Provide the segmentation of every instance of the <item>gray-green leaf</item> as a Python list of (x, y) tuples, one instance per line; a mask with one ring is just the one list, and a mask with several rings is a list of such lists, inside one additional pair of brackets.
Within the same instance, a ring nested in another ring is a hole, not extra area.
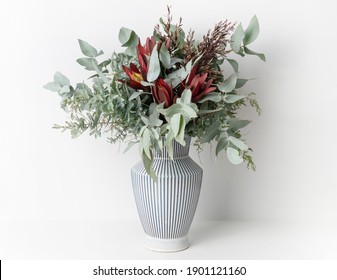
[(124, 27), (122, 27), (119, 32), (118, 38), (121, 43), (123, 47), (133, 47), (137, 46), (138, 42), (138, 37), (134, 31)]
[(204, 143), (209, 142), (214, 139), (214, 137), (218, 134), (221, 123), (217, 119), (214, 123), (209, 126), (202, 137), (201, 142)]
[(238, 73), (238, 69), (239, 65), (237, 61), (232, 59), (226, 59), (230, 64), (236, 73), (237, 71)]
[(245, 35), (243, 40), (243, 44), (246, 45), (247, 45), (253, 42), (257, 37), (259, 33), (259, 25), (258, 20), (256, 16), (255, 14), (251, 20), (249, 25), (245, 31)]
[(232, 164), (239, 164), (243, 162), (243, 158), (242, 158), (237, 150), (231, 147), (229, 147), (226, 149), (226, 153), (229, 160)]
[(69, 79), (60, 72), (56, 72), (54, 75), (54, 82), (59, 84), (61, 87), (67, 85), (68, 85), (69, 87), (70, 83)]
[(224, 99), (225, 102), (228, 103), (234, 103), (238, 101), (247, 97), (248, 96), (243, 95), (239, 95), (229, 94), (231, 95), (226, 95)]
[(92, 71), (95, 70), (95, 69), (92, 62), (92, 58), (88, 58), (84, 57), (85, 58), (80, 58), (76, 60), (80, 65), (84, 66), (86, 70)]
[(245, 53), (251, 55), (255, 55), (259, 57), (262, 61), (266, 61), (265, 55), (262, 53), (258, 53), (251, 50), (246, 47), (244, 47), (244, 49)]
[(150, 83), (151, 82), (155, 81), (158, 77), (160, 73), (160, 64), (158, 56), (157, 47), (157, 45), (153, 48), (150, 59), (149, 67), (147, 75), (147, 79)]
[(228, 125), (230, 130), (234, 131), (234, 132), (246, 126), (252, 122), (248, 120), (243, 120), (236, 118), (230, 118), (232, 119), (228, 119), (227, 122)]
[(248, 80), (249, 79), (242, 79), (238, 78), (236, 82), (236, 86), (235, 87), (236, 89), (240, 88), (244, 86)]
[(231, 45), (230, 43), (232, 50), (236, 53), (238, 53), (240, 50), (240, 46), (241, 48), (242, 41), (245, 35), (244, 31), (242, 27), (242, 24), (240, 23), (231, 37)]
[(58, 92), (61, 88), (61, 87), (58, 83), (52, 82), (50, 82), (43, 86), (44, 88), (51, 91)]
[(241, 150), (245, 151), (246, 149), (247, 151), (249, 147), (241, 140), (231, 136), (229, 136), (228, 139), (232, 144)]
[(235, 89), (237, 78), (237, 73), (234, 73), (221, 84), (218, 85), (218, 89), (222, 92), (228, 93), (229, 92), (233, 91)]
[(78, 39), (79, 44), (82, 52), (85, 56), (90, 57), (96, 57), (98, 54), (97, 50), (92, 46), (88, 43), (87, 42), (80, 39)]
[(170, 55), (165, 45), (166, 44), (162, 44), (159, 55), (160, 60), (165, 68), (168, 69), (171, 67)]

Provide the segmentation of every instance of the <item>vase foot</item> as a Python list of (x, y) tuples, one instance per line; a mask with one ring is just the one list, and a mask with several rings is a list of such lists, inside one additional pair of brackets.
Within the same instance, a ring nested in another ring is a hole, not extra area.
[(152, 251), (161, 252), (174, 252), (181, 251), (187, 249), (189, 245), (187, 236), (175, 239), (162, 239), (156, 238), (146, 235), (144, 236), (146, 237), (145, 246), (146, 248)]

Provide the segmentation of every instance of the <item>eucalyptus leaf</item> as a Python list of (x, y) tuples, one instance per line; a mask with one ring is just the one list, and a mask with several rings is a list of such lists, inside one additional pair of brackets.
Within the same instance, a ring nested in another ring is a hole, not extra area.
[(245, 31), (245, 35), (243, 40), (243, 44), (246, 45), (247, 45), (253, 42), (257, 37), (259, 33), (259, 25), (258, 20), (256, 16), (255, 14), (251, 20), (249, 25)]
[(206, 101), (211, 101), (216, 103), (220, 102), (222, 98), (220, 93), (218, 92), (213, 92), (209, 93), (204, 97), (200, 100), (199, 99), (198, 103), (202, 103)]
[(266, 60), (265, 55), (262, 53), (258, 53), (251, 50), (246, 47), (244, 47), (244, 49), (245, 53), (250, 55), (254, 55), (258, 56), (261, 60), (265, 62)]
[(226, 59), (232, 67), (235, 72), (238, 72), (239, 65), (237, 61), (232, 59)]
[(238, 78), (236, 82), (236, 84), (235, 89), (236, 89), (240, 88), (244, 86), (248, 80), (249, 79), (242, 79)]
[(153, 49), (151, 54), (149, 66), (147, 75), (147, 79), (150, 83), (151, 82), (155, 81), (158, 77), (160, 73), (161, 69), (160, 68), (160, 64), (156, 47), (157, 45), (153, 48)]
[(249, 147), (241, 140), (231, 136), (229, 136), (228, 139), (231, 143), (241, 150), (243, 151), (248, 150)]
[(133, 92), (129, 98), (130, 101), (137, 98), (139, 96), (143, 94), (150, 94), (152, 93), (144, 92), (137, 91)]
[(152, 159), (152, 156), (150, 148), (151, 146), (151, 133), (149, 129), (147, 128), (146, 128), (141, 135), (140, 143), (141, 141), (143, 148), (143, 149), (149, 159)]
[(216, 156), (224, 149), (227, 147), (228, 143), (227, 139), (223, 137), (221, 137), (218, 142), (216, 148)]
[(69, 79), (60, 72), (56, 72), (54, 75), (54, 82), (60, 85), (61, 87), (67, 85), (68, 85), (69, 87), (70, 83)]
[(79, 44), (82, 52), (85, 56), (90, 57), (92, 58), (97, 56), (98, 54), (97, 50), (92, 46), (88, 43), (87, 42), (80, 39), (78, 39)]
[(228, 158), (231, 163), (237, 165), (235, 164), (239, 164), (243, 162), (243, 158), (242, 158), (237, 150), (231, 147), (229, 147), (226, 149), (226, 153)]
[(95, 69), (92, 62), (92, 58), (80, 58), (76, 60), (80, 65), (84, 66), (86, 70), (95, 70)]
[(142, 156), (143, 163), (146, 171), (149, 176), (155, 181), (157, 181), (157, 177), (155, 172), (153, 168), (153, 162), (151, 158), (143, 151)]
[(230, 103), (228, 104), (234, 103), (247, 97), (248, 96), (243, 95), (239, 95), (229, 94), (231, 95), (226, 95), (224, 98), (224, 100), (226, 103)]
[(61, 88), (61, 87), (58, 83), (52, 82), (50, 82), (43, 86), (44, 88), (51, 91), (58, 92)]
[(62, 94), (70, 92), (70, 87), (67, 85), (64, 86), (60, 89), (59, 94)]
[(183, 117), (182, 114), (176, 114), (172, 116), (170, 120), (170, 126), (172, 130), (174, 137), (176, 137), (178, 135), (180, 127), (180, 123), (181, 123)]
[(202, 137), (201, 142), (204, 143), (209, 142), (214, 139), (217, 134), (218, 134), (221, 123), (219, 122), (221, 121), (215, 120), (206, 130), (203, 136)]
[(252, 122), (248, 120), (243, 120), (236, 118), (232, 118), (227, 120), (227, 125), (228, 123), (229, 129), (230, 129), (235, 132), (236, 131), (246, 126)]
[(159, 55), (160, 61), (161, 61), (163, 66), (167, 69), (169, 69), (171, 66), (170, 56), (169, 52), (166, 47), (165, 44), (161, 44), (163, 45), (161, 46)]
[(233, 91), (235, 89), (237, 78), (237, 73), (234, 73), (222, 83), (218, 85), (218, 89), (222, 92), (228, 93), (229, 92)]
[(128, 142), (128, 144), (126, 148), (124, 149), (123, 154), (130, 150), (135, 144), (139, 143), (139, 141), (132, 141)]
[(122, 45), (122, 47), (134, 47), (138, 45), (138, 37), (134, 31), (124, 27), (120, 28), (120, 29), (118, 37), (120, 42)]
[(242, 26), (241, 22), (237, 27), (236, 29), (231, 37), (231, 45), (230, 43), (232, 50), (236, 53), (238, 53), (240, 50), (243, 39), (245, 35), (244, 31), (242, 27)]

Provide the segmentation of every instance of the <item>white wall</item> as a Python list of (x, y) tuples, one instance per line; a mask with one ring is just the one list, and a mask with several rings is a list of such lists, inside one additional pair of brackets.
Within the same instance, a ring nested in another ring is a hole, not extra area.
[[(104, 139), (96, 140), (86, 136), (71, 141), (69, 135), (50, 129), (53, 123), (62, 122), (65, 115), (59, 107), (59, 99), (56, 94), (45, 91), (42, 86), (51, 79), (56, 70), (63, 71), (74, 83), (89, 76), (74, 60), (81, 56), (76, 38), (81, 38), (110, 54), (114, 49), (119, 51), (118, 30), (122, 25), (133, 29), (143, 38), (150, 34), (159, 17), (166, 14), (166, 1), (90, 1), (40, 0), (2, 1), (0, 5), (1, 102), (0, 109), (0, 220), (55, 220), (90, 219), (103, 220), (138, 219), (131, 189), (130, 168), (138, 159), (137, 148), (126, 154), (118, 153), (118, 147), (106, 143)], [(204, 174), (203, 188), (196, 219), (337, 219), (337, 159), (336, 65), (337, 21), (334, 14), (333, 1), (270, 1), (266, 0), (244, 1), (177, 1), (170, 1), (175, 18), (183, 16), (185, 29), (194, 28), (199, 37), (218, 21), (226, 18), (242, 22), (246, 27), (252, 15), (257, 14), (261, 28), (260, 36), (254, 45), (254, 49), (265, 52), (268, 61), (264, 65), (255, 57), (248, 58), (241, 66), (242, 77), (260, 77), (247, 86), (247, 90), (256, 91), (264, 112), (259, 119), (250, 109), (243, 111), (241, 115), (255, 120), (246, 131), (248, 141), (254, 150), (257, 172), (248, 171), (244, 166), (232, 166), (222, 159), (213, 161), (207, 148), (201, 157)], [(197, 160), (197, 154), (193, 151), (192, 156)]]

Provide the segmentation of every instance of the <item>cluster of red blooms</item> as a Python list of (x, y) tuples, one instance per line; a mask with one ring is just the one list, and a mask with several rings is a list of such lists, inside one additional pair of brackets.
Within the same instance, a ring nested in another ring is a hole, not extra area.
[(141, 81), (147, 82), (146, 78), (147, 76), (149, 64), (149, 58), (153, 49), (157, 43), (153, 35), (151, 38), (147, 38), (146, 43), (143, 47), (139, 41), (137, 48), (138, 61), (140, 66), (138, 67), (131, 62), (130, 67), (122, 66), (129, 79), (126, 83), (130, 87), (137, 90), (141, 90), (152, 93), (155, 103), (159, 104), (164, 103), (165, 108), (169, 107), (172, 105), (185, 89), (190, 89), (192, 94), (192, 102), (196, 103), (200, 100), (207, 94), (215, 90), (217, 88), (211, 86), (213, 80), (211, 79), (207, 80), (208, 73), (196, 74), (199, 65), (194, 65), (188, 77), (181, 81), (177, 87), (173, 89), (171, 84), (166, 83), (163, 78), (158, 78), (151, 87), (142, 85)]

